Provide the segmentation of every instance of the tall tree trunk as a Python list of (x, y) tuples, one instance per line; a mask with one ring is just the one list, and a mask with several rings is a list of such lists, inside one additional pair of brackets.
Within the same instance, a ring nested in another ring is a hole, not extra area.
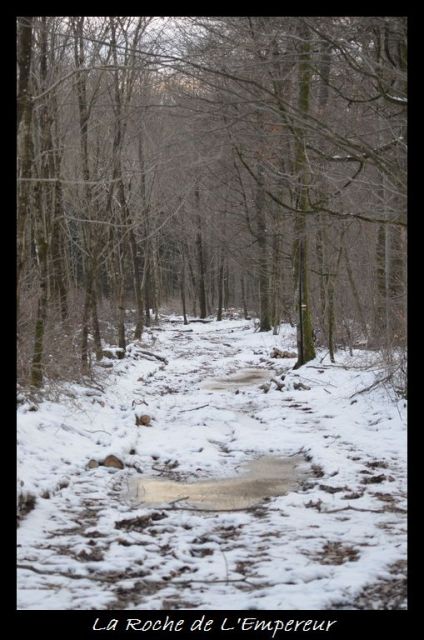
[(181, 268), (180, 287), (182, 307), (184, 321), (184, 325), (188, 325), (187, 313), (186, 306), (186, 288), (185, 265), (185, 261), (184, 246), (181, 253)]
[[(143, 311), (142, 284), (140, 276), (139, 259), (137, 251), (137, 244), (135, 238), (131, 216), (125, 194), (124, 184), (121, 177), (119, 176), (117, 186), (118, 199), (120, 206), (120, 211), (123, 222), (128, 226), (128, 236), (132, 269), (134, 294), (136, 305), (136, 326), (134, 332), (134, 339), (141, 339), (143, 327)], [(114, 150), (118, 157), (116, 159), (116, 171), (117, 175), (121, 176), (122, 169), (120, 155), (122, 150), (118, 148)], [(124, 278), (124, 272), (121, 277)]]
[(373, 330), (373, 344), (379, 347), (382, 343), (382, 338), (386, 333), (386, 301), (387, 297), (386, 286), (386, 236), (385, 225), (380, 225), (377, 232), (376, 251), (376, 299)]
[[(114, 181), (112, 188), (116, 190), (119, 206), (116, 215), (119, 224), (124, 224), (130, 234), (131, 228), (131, 219), (126, 199), (122, 174), (122, 151), (125, 135), (125, 121), (123, 117), (126, 104), (122, 94), (124, 90), (123, 85), (127, 86), (128, 78), (124, 75), (124, 81), (120, 82), (116, 42), (116, 25), (114, 17), (110, 17), (112, 54), (115, 67), (114, 74), (114, 134), (112, 152), (113, 171), (112, 173)], [(117, 357), (123, 358), (126, 348), (125, 315), (125, 259), (127, 244), (121, 236), (117, 241), (116, 250), (117, 296), (117, 333), (118, 345), (122, 350)], [(130, 239), (130, 250), (134, 277), (137, 269), (134, 262), (135, 252)]]
[(205, 277), (206, 273), (202, 234), (202, 226), (200, 210), (200, 193), (198, 185), (195, 190), (196, 221), (197, 224), (196, 241), (198, 268), (198, 288), (199, 296), (200, 316), (201, 320), (207, 317), (206, 299), (206, 290)]
[(224, 260), (224, 271), (223, 284), (224, 294), (223, 301), (224, 309), (227, 310), (230, 305), (230, 275), (228, 259)]
[(328, 296), (327, 310), (328, 314), (327, 319), (327, 328), (328, 326), (327, 338), (330, 360), (333, 364), (335, 361), (334, 353), (335, 351), (335, 344), (334, 340), (335, 322), (334, 297), (334, 276), (329, 276), (327, 284), (327, 298)]
[[(298, 265), (297, 279), (298, 283), (298, 287), (297, 296), (298, 296), (297, 307), (299, 320), (297, 330), (298, 359), (294, 368), (298, 368), (309, 361), (315, 358), (315, 353), (312, 321), (309, 306), (309, 289), (307, 273), (307, 268), (305, 265), (305, 259), (307, 255), (306, 243), (306, 239), (304, 236), (297, 244), (297, 254), (295, 258)], [(302, 234), (305, 229), (300, 225)]]
[(34, 207), (36, 211), (35, 232), (39, 278), (39, 289), (36, 320), (34, 338), (34, 345), (31, 370), (31, 385), (38, 388), (42, 386), (43, 380), (43, 361), (45, 325), (47, 316), (48, 294), (48, 245), (43, 226), (43, 217), (41, 191), (41, 187), (38, 183), (34, 188)]
[[(134, 276), (134, 285), (137, 311), (136, 326), (134, 334), (134, 339), (141, 339), (144, 326), (144, 307), (145, 301), (142, 294), (146, 292), (146, 251), (148, 251), (148, 246), (144, 245), (144, 259), (140, 256), (133, 231), (131, 229), (130, 238), (130, 244), (132, 253), (132, 257)], [(142, 219), (146, 236), (146, 243), (149, 234), (148, 229), (148, 219), (149, 215), (147, 199), (145, 163), (143, 139), (141, 131), (138, 140), (138, 158), (140, 169), (140, 203), (142, 214)], [(141, 278), (141, 264), (143, 260), (143, 278)]]
[(160, 295), (160, 276), (159, 271), (158, 252), (156, 238), (152, 237), (152, 249), (151, 253), (152, 261), (153, 288), (153, 305), (155, 317), (155, 324), (158, 325), (159, 323), (159, 317)]
[[(67, 298), (68, 294), (67, 287), (65, 282), (66, 276), (63, 235), (60, 223), (63, 213), (63, 204), (61, 183), (58, 179), (54, 187), (54, 198), (55, 206), (53, 227), (52, 232), (51, 248), (52, 270), (51, 268), (52, 284), (51, 289), (55, 298), (58, 303), (62, 321), (66, 320), (68, 316), (68, 302)], [(56, 167), (56, 175), (60, 174), (59, 167)]]
[(33, 17), (18, 17), (18, 32), (17, 55), (18, 70), (19, 72), (17, 100), (17, 131), (18, 133), (21, 121), (26, 111), (32, 109), (32, 102), (29, 90), (29, 85), (32, 51)]
[(149, 327), (151, 326), (151, 318), (150, 311), (153, 305), (152, 280), (152, 247), (150, 235), (150, 212), (148, 207), (145, 208), (144, 227), (145, 235), (146, 239), (144, 243), (144, 274), (143, 278), (144, 282), (144, 294), (145, 316), (145, 325)]
[(241, 293), (243, 310), (244, 315), (244, 319), (249, 319), (249, 318), (246, 295), (245, 286), (245, 280), (243, 275), (240, 276)]
[(390, 309), (392, 333), (391, 339), (395, 345), (404, 344), (406, 339), (405, 296), (405, 251), (403, 234), (403, 230), (397, 227), (389, 227), (391, 246), (389, 276), (387, 286)]
[[(41, 387), (43, 380), (44, 367), (43, 359), (45, 327), (47, 316), (49, 271), (48, 272), (49, 244), (49, 233), (51, 226), (51, 216), (55, 209), (55, 191), (50, 188), (48, 184), (38, 182), (33, 189), (34, 193), (35, 225), (35, 237), (39, 277), (39, 290), (34, 341), (34, 347), (31, 372), (31, 384), (36, 387)], [(44, 99), (40, 107), (39, 112), (40, 144), (40, 169), (38, 177), (42, 180), (51, 178), (54, 171), (52, 160), (52, 148), (51, 123), (49, 113), (48, 99)], [(40, 28), (40, 73), (41, 87), (46, 87), (47, 69), (47, 18), (42, 16)]]
[(30, 216), (31, 168), (33, 160), (32, 137), (32, 123), (33, 103), (30, 90), (30, 74), (32, 51), (32, 17), (18, 18), (18, 60), (19, 80), (17, 104), (17, 120), (19, 164), (19, 177), (23, 180), (19, 182), (17, 205), (17, 270), (16, 274), (17, 296), (17, 318), (19, 321), (19, 309), (21, 278), (25, 261), (26, 234), (27, 222)]
[(218, 292), (218, 300), (217, 317), (217, 321), (222, 321), (223, 296), (224, 272), (224, 260), (223, 253), (221, 250), (219, 259), (218, 280), (217, 284)]
[(259, 287), (260, 311), (260, 331), (269, 331), (271, 327), (270, 284), (267, 227), (267, 220), (265, 208), (265, 184), (263, 164), (263, 160), (265, 153), (265, 144), (263, 138), (263, 130), (264, 126), (263, 115), (262, 111), (257, 111), (256, 117), (259, 131), (258, 149), (256, 155), (256, 182), (255, 205), (255, 221), (256, 225), (255, 234), (257, 245), (257, 256)]
[(344, 254), (346, 269), (353, 297), (362, 331), (365, 338), (368, 344), (369, 334), (367, 325), (363, 309), (358, 292), (354, 278), (353, 273), (348, 254), (347, 250), (345, 245), (344, 250)]
[(326, 267), (324, 257), (324, 246), (323, 223), (322, 216), (319, 214), (318, 227), (316, 231), (316, 242), (315, 246), (319, 275), (319, 325), (322, 332), (325, 333), (325, 323), (326, 300), (325, 277)]
[(271, 292), (272, 320), (273, 330), (273, 334), (277, 336), (281, 320), (282, 286), (283, 267), (281, 257), (281, 234), (280, 221), (277, 215), (274, 214), (273, 219), (273, 229), (274, 231), (272, 239), (272, 266), (271, 275), (272, 279)]
[(144, 270), (144, 293), (145, 315), (145, 325), (150, 328), (151, 324), (151, 318), (150, 311), (152, 307), (151, 282), (151, 278), (150, 261), (149, 257), (148, 248), (146, 247), (145, 259)]
[(86, 271), (85, 282), (85, 296), (82, 320), (81, 343), (81, 370), (83, 375), (87, 375), (90, 373), (91, 363), (88, 338), (89, 332), (90, 313), (93, 307), (92, 302), (93, 281), (91, 269)]
[(93, 282), (93, 286), (91, 298), (91, 314), (93, 330), (93, 335), (96, 358), (97, 362), (103, 359), (103, 352), (101, 338), (99, 323), (98, 319), (97, 304), (97, 299), (95, 282)]
[[(298, 179), (297, 209), (301, 212), (296, 216), (295, 229), (295, 250), (294, 254), (295, 266), (295, 279), (298, 283), (298, 312), (299, 320), (297, 332), (298, 342), (298, 359), (295, 366), (297, 368), (315, 358), (312, 317), (309, 302), (309, 286), (307, 274), (308, 270), (308, 255), (306, 225), (306, 216), (303, 212), (308, 209), (308, 168), (304, 135), (304, 131), (300, 126), (296, 133), (296, 153), (295, 166)], [(310, 87), (311, 74), (309, 33), (306, 27), (301, 33), (302, 40), (299, 67), (299, 110), (301, 114), (308, 115), (309, 109)]]
[(336, 349), (335, 343), (336, 325), (335, 307), (334, 302), (336, 279), (337, 279), (344, 246), (343, 239), (346, 229), (342, 229), (340, 235), (339, 247), (333, 267), (328, 260), (328, 274), (326, 277), (326, 289), (327, 297), (326, 301), (327, 317), (327, 341), (329, 350), (330, 360), (333, 364), (335, 362), (334, 353)]
[[(73, 19), (74, 43), (74, 58), (77, 71), (76, 78), (76, 87), (78, 103), (81, 165), (84, 184), (83, 188), (85, 215), (89, 220), (92, 216), (93, 202), (90, 180), (89, 153), (88, 148), (89, 144), (88, 135), (89, 113), (87, 97), (86, 74), (81, 71), (85, 66), (85, 59), (83, 29), (85, 17), (77, 17)], [(93, 317), (93, 298), (94, 275), (98, 242), (93, 236), (93, 230), (89, 221), (83, 236), (87, 256), (85, 262), (85, 276), (84, 280), (86, 288), (82, 322), (81, 359), (82, 374), (88, 374), (90, 370), (90, 358), (88, 341), (90, 317)], [(100, 330), (97, 324), (96, 332)], [(101, 342), (99, 335), (96, 339)]]
[(134, 289), (136, 308), (136, 324), (134, 332), (134, 339), (140, 340), (143, 332), (143, 309), (142, 286), (140, 271), (140, 261), (137, 249), (137, 245), (132, 228), (129, 234), (129, 240), (131, 253), (131, 257), (133, 269)]
[(197, 287), (196, 278), (192, 262), (190, 258), (190, 253), (186, 244), (186, 252), (189, 270), (191, 286), (192, 290), (192, 313), (193, 317), (197, 317), (196, 301), (197, 303)]
[(118, 333), (118, 347), (123, 350), (118, 354), (118, 358), (123, 358), (125, 353), (126, 347), (125, 320), (125, 302), (124, 285), (124, 281), (121, 273), (119, 286), (118, 299), (118, 327), (117, 325)]
[(256, 232), (258, 251), (259, 282), (260, 296), (260, 331), (269, 331), (271, 327), (270, 292), (269, 290), (270, 282), (269, 274), (268, 245), (266, 229), (265, 199), (263, 169), (258, 163), (257, 170), (257, 176), (258, 178), (256, 190), (255, 212), (256, 222)]

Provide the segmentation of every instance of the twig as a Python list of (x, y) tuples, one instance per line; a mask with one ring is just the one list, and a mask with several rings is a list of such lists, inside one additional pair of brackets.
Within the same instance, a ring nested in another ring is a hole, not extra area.
[(99, 391), (102, 393), (105, 391), (103, 386), (98, 383), (97, 383), (92, 380), (90, 380), (90, 384), (87, 380), (84, 380), (83, 383), (85, 387)]
[(175, 585), (189, 585), (193, 583), (209, 584), (232, 583), (245, 583), (257, 588), (259, 586), (249, 582), (247, 578), (241, 579), (208, 579), (202, 580), (198, 579), (176, 580), (168, 581), (164, 579), (160, 580), (146, 580), (142, 582), (147, 586), (153, 584), (159, 584), (165, 586), (168, 584)]
[[(244, 512), (242, 513), (251, 512), (260, 511), (264, 509), (264, 504), (257, 504), (250, 507), (242, 508), (233, 508), (227, 509), (209, 508), (183, 507), (160, 507), (161, 510), (168, 511), (178, 511), (205, 512), (227, 513), (231, 512)], [(274, 510), (279, 512), (281, 510)]]
[(310, 451), (310, 447), (309, 449), (305, 449), (305, 447), (301, 447), (299, 450), (291, 454), (288, 454), (287, 457), (292, 457), (303, 453), (303, 454), (308, 452)]
[(166, 471), (167, 470), (164, 466), (163, 468), (159, 468), (154, 465), (152, 465), (152, 469), (159, 472), (160, 473), (162, 473)]
[(303, 375), (301, 375), (301, 378), (304, 379), (309, 380), (307, 381), (313, 382), (322, 386), (326, 386), (324, 385), (335, 387), (337, 386), (331, 383), (324, 383), (320, 381), (315, 379), (311, 379)]
[(354, 368), (353, 366), (349, 367), (346, 366), (341, 364), (323, 364), (319, 366), (311, 365), (307, 365), (307, 368), (323, 369), (324, 368), (341, 368), (347, 370)]
[(66, 573), (57, 572), (45, 571), (40, 570), (30, 565), (17, 564), (17, 569), (24, 569), (29, 570), (41, 575), (52, 576), (64, 577), (74, 579), (90, 579), (90, 576), (84, 575), (76, 575), (68, 572)]
[(168, 360), (162, 356), (161, 356), (145, 350), (137, 349), (138, 352), (151, 357), (158, 359), (158, 360), (163, 362), (166, 364), (168, 364)]
[[(144, 399), (139, 401), (133, 400), (131, 404), (131, 405), (133, 409), (136, 405), (143, 404), (147, 406), (148, 406), (148, 404)], [(133, 393), (139, 393), (137, 394), (141, 393), (136, 391)]]
[(177, 503), (182, 501), (190, 499), (189, 498), (189, 496), (185, 496), (178, 498), (174, 500), (170, 501), (169, 502), (170, 505), (173, 505)]
[(386, 376), (384, 377), (374, 381), (371, 385), (356, 392), (349, 397), (352, 398), (357, 395), (370, 391), (377, 387), (378, 385), (383, 384), (389, 380), (390, 380), (393, 375), (393, 372), (391, 372)]
[(179, 411), (179, 413), (191, 411), (197, 410), (209, 406), (209, 403), (196, 407)]
[[(72, 427), (63, 423), (58, 426), (58, 428), (56, 432), (57, 434), (58, 429), (61, 428), (65, 431), (73, 433), (76, 433), (81, 436), (85, 438), (90, 438), (86, 434), (79, 430), (74, 427)], [(86, 431), (90, 432), (91, 431), (85, 430)]]
[(105, 433), (110, 436), (113, 435), (109, 432), (101, 429), (97, 430), (89, 431), (91, 430), (85, 430), (88, 431), (90, 433), (96, 433), (100, 432)]
[(330, 510), (321, 511), (321, 513), (334, 513), (348, 510), (352, 510), (362, 512), (384, 513), (388, 511), (384, 509), (375, 510), (373, 509), (365, 509), (353, 507), (349, 505), (349, 506), (342, 508)]

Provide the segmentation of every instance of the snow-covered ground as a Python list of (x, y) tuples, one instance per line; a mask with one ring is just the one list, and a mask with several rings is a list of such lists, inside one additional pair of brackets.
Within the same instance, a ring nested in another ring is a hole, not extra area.
[[(36, 496), (35, 507), (21, 519), (18, 531), (18, 608), (23, 609), (199, 609), (320, 610), (342, 608), (403, 608), (407, 605), (397, 593), (388, 605), (379, 586), (401, 583), (406, 551), (406, 402), (389, 398), (384, 388), (352, 395), (374, 382), (374, 372), (360, 367), (367, 355), (356, 351), (353, 357), (339, 351), (336, 366), (320, 356), (295, 372), (293, 359), (269, 357), (273, 348), (295, 351), (295, 331), (284, 324), (279, 335), (256, 332), (252, 321), (236, 320), (185, 325), (174, 316), (143, 336), (143, 345), (132, 344), (125, 360), (114, 360), (112, 368), (98, 368), (100, 388), (67, 384), (57, 389), (57, 399), (35, 405), (27, 400), (18, 407), (18, 477), (20, 494)], [(303, 456), (305, 474), (295, 489), (245, 510), (200, 511), (183, 502), (134, 506), (125, 490), (134, 474), (187, 482), (232, 477), (250, 460), (263, 456), (291, 456), (296, 454)], [(266, 383), (215, 385), (208, 381), (258, 367), (285, 385), (281, 391), (273, 381), (268, 391)], [(87, 468), (90, 459), (101, 463), (110, 454), (122, 460), (124, 469), (102, 466)], [(135, 414), (152, 416), (150, 426), (136, 426)], [(141, 354), (139, 348), (164, 356), (168, 364)]]

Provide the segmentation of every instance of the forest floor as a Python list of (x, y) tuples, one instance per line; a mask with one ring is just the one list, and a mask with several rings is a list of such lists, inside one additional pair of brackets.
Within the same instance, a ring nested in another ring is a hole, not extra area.
[[(272, 358), (272, 349), (295, 351), (295, 330), (283, 324), (279, 336), (257, 332), (252, 321), (238, 319), (183, 325), (180, 317), (164, 317), (159, 327), (146, 330), (142, 341), (130, 344), (126, 359), (106, 361), (108, 368), (95, 365), (96, 381), (84, 385), (55, 383), (40, 403), (20, 395), (18, 410), (18, 470), (20, 513), (18, 532), (18, 609), (135, 609), (142, 610), (187, 609), (329, 610), (336, 609), (406, 609), (406, 405), (383, 386), (362, 393), (376, 379), (366, 351), (338, 352), (333, 366), (322, 351), (313, 362), (294, 371), (295, 358)], [(201, 505), (180, 498), (154, 504), (136, 503), (127, 488), (135, 478), (160, 478), (183, 483), (233, 478), (242, 472), (243, 465), (264, 456), (301, 459), (295, 482), (284, 495), (268, 497), (245, 508), (201, 510)], [(114, 455), (124, 464), (122, 469), (102, 465), (107, 456)], [(150, 426), (136, 425), (136, 415), (150, 415)], [(261, 369), (262, 379), (247, 378), (250, 369)], [(145, 354), (143, 350), (162, 356), (167, 363)], [(280, 391), (272, 379), (285, 384)], [(236, 380), (247, 369), (245, 381)]]

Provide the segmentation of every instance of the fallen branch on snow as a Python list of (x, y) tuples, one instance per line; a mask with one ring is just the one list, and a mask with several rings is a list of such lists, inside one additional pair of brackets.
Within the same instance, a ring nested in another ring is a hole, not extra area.
[(271, 381), (275, 383), (277, 387), (277, 388), (280, 392), (284, 388), (285, 384), (279, 381), (275, 378), (271, 378)]
[(195, 407), (189, 409), (181, 410), (179, 413), (187, 412), (196, 410), (210, 406), (209, 405), (209, 403), (203, 405)]
[[(330, 510), (321, 510), (320, 512), (324, 514), (333, 513), (350, 510), (362, 512), (382, 513), (386, 513), (391, 510), (389, 509), (371, 509), (357, 508), (349, 505), (349, 506), (342, 508)], [(406, 510), (400, 509), (401, 508), (396, 508), (397, 511), (404, 513), (406, 513)]]
[(383, 384), (389, 381), (393, 376), (394, 375), (392, 371), (388, 374), (389, 375), (383, 377), (376, 380), (370, 385), (356, 392), (349, 397), (352, 398), (360, 394), (365, 393), (372, 390), (377, 387), (381, 384)]
[(165, 363), (166, 364), (168, 364), (168, 360), (162, 356), (153, 353), (145, 350), (137, 349), (138, 352), (143, 354), (154, 358)]
[(287, 457), (291, 457), (302, 454), (309, 454), (307, 453), (311, 450), (310, 448), (306, 449), (305, 448), (303, 445), (299, 450), (291, 454), (287, 454)]
[(17, 568), (20, 569), (29, 570), (41, 575), (51, 576), (54, 577), (56, 576), (60, 577), (64, 577), (74, 579), (90, 579), (90, 575), (76, 575), (69, 572), (44, 571), (36, 568), (30, 565), (17, 564)]

